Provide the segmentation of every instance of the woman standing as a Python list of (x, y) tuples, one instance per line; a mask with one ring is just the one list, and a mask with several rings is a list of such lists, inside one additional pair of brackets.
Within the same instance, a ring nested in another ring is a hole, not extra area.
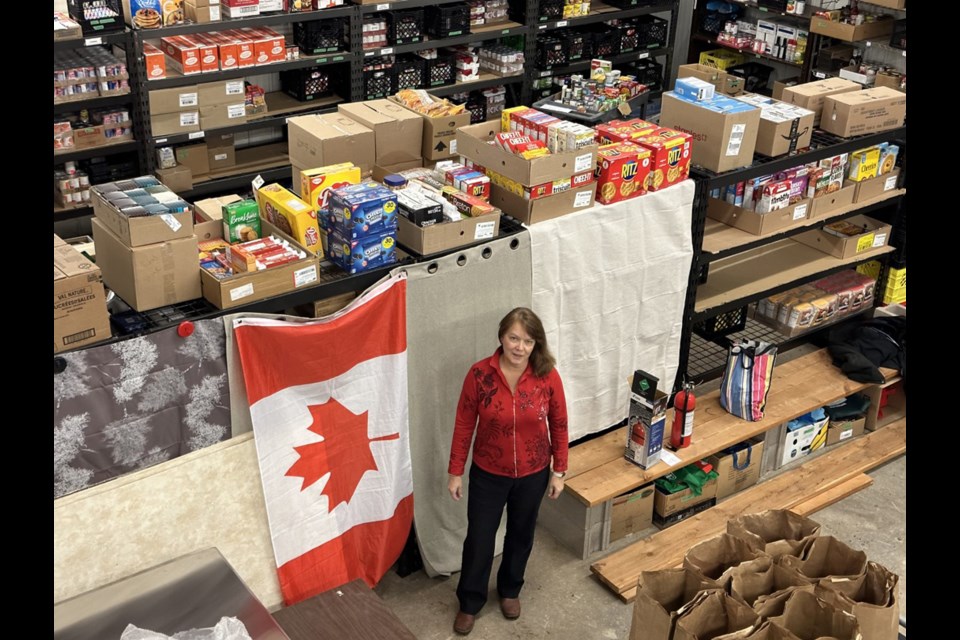
[(448, 469), (448, 490), (455, 501), (463, 495), (462, 477), (475, 432), (468, 498), (468, 530), (463, 549), (461, 573), (457, 594), (460, 606), (453, 629), (464, 636), (472, 631), (476, 616), (486, 603), (495, 546), (495, 536), (505, 507), (508, 517), (501, 564), (496, 581), (501, 610), (508, 620), (520, 617), (519, 593), (523, 585), (526, 565), (533, 545), (537, 515), (544, 493), (555, 500), (563, 490), (568, 451), (567, 411), (562, 383), (547, 345), (542, 323), (532, 310), (518, 306), (500, 321), (498, 336), (501, 345), (493, 355), (474, 364), (466, 376), (459, 400)]

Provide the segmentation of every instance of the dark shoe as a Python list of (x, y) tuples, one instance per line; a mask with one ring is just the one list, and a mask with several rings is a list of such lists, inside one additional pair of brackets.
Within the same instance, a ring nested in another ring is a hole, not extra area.
[(461, 611), (456, 614), (456, 616), (453, 627), (455, 632), (461, 635), (468, 635), (473, 629), (475, 621), (475, 615), (468, 614)]
[(500, 604), (501, 610), (505, 618), (513, 620), (519, 618), (521, 613), (521, 606), (518, 598), (500, 598)]

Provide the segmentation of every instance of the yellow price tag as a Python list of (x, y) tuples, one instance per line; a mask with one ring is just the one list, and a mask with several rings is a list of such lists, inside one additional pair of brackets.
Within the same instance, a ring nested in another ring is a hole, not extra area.
[(870, 249), (873, 247), (874, 235), (875, 234), (871, 233), (870, 234), (860, 237), (857, 242), (857, 253), (859, 253)]

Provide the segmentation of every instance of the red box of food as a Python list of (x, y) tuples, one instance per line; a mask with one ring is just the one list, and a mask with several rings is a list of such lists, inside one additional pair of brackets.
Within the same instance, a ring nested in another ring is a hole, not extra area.
[(257, 65), (255, 46), (255, 41), (238, 29), (231, 30), (222, 32), (223, 35), (231, 38), (236, 45), (238, 66), (240, 69)]
[(461, 182), (461, 190), (470, 195), (489, 201), (491, 188), (490, 185), (490, 179), (486, 175), (483, 175), (465, 179)]
[(596, 170), (597, 188), (597, 200), (604, 204), (608, 204), (632, 198), (645, 193), (648, 179), (652, 169), (652, 154), (651, 150), (630, 142), (621, 142), (602, 146), (598, 149)]
[(172, 69), (184, 75), (198, 74), (202, 72), (200, 56), (200, 48), (198, 44), (182, 36), (175, 36), (161, 38), (161, 49), (170, 59), (170, 64)]
[[(267, 57), (266, 63), (281, 62), (286, 61), (286, 42), (284, 36), (271, 29), (263, 27), (249, 28), (262, 44)], [(258, 49), (257, 56), (258, 64), (264, 64), (261, 62), (260, 49)]]
[(219, 47), (214, 41), (204, 34), (194, 34), (185, 38), (190, 41), (196, 44), (199, 48), (201, 68), (201, 72), (215, 72), (220, 70), (219, 57)]
[(218, 47), (219, 60), (221, 69), (224, 70), (234, 69), (239, 67), (239, 57), (238, 44), (234, 38), (223, 33), (213, 32), (215, 33), (205, 34), (207, 38), (216, 43)]
[(166, 77), (166, 61), (164, 52), (160, 49), (150, 44), (145, 42), (143, 46), (146, 75), (148, 79), (160, 79)]
[(651, 162), (652, 170), (648, 180), (647, 190), (653, 191), (665, 188), (684, 180), (689, 176), (692, 136), (686, 133), (666, 128), (659, 128), (651, 134), (632, 141), (648, 149), (652, 152)]
[(644, 121), (640, 119), (632, 119), (627, 121), (619, 120), (614, 120), (604, 124), (597, 125), (595, 129), (597, 133), (596, 139), (599, 144), (608, 144), (618, 142), (628, 142), (654, 133), (659, 127), (658, 125)]

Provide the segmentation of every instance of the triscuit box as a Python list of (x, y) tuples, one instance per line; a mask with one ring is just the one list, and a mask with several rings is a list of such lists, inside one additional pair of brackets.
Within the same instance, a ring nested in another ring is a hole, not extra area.
[(384, 99), (356, 103), (342, 104), (337, 107), (339, 112), (373, 130), (375, 138), (375, 163), (382, 166), (412, 161), (417, 161), (421, 158), (419, 145), (423, 134), (423, 118), (398, 104)]
[(109, 317), (100, 268), (75, 248), (54, 234), (54, 353), (94, 343), (111, 337)]
[(716, 498), (721, 499), (754, 485), (759, 479), (764, 443), (764, 437), (759, 437), (744, 442), (721, 451), (707, 458), (719, 475), (717, 479), (718, 484)]
[(840, 420), (829, 423), (826, 444), (828, 446), (851, 439), (863, 434), (865, 430), (866, 417), (853, 420)]
[(370, 175), (375, 164), (375, 136), (371, 129), (343, 115), (338, 114), (303, 115), (288, 120), (289, 155), (293, 166), (311, 168), (350, 162), (359, 167), (363, 175)]
[(691, 153), (692, 163), (716, 172), (722, 172), (752, 165), (760, 123), (760, 109), (726, 96), (716, 97), (710, 101), (694, 103), (681, 99), (668, 92), (663, 95), (660, 119), (660, 126), (685, 132), (693, 137)]
[(814, 230), (793, 236), (795, 241), (818, 249), (823, 252), (841, 259), (849, 258), (887, 245), (889, 241), (891, 226), (882, 222), (863, 215), (858, 215), (827, 225), (822, 229)]
[(863, 88), (857, 83), (840, 78), (829, 78), (823, 80), (815, 81), (784, 88), (781, 99), (785, 102), (791, 103), (814, 112), (814, 126), (819, 126), (824, 102), (829, 95), (859, 91)]
[(411, 222), (402, 216), (398, 218), (397, 241), (405, 247), (420, 255), (428, 255), (446, 250), (454, 249), (477, 242), (497, 237), (500, 223), (500, 211), (475, 217), (465, 217), (458, 221), (450, 221), (439, 223), (426, 227), (421, 227)]
[(767, 156), (778, 156), (809, 147), (814, 127), (814, 112), (805, 108), (756, 94), (743, 93), (735, 98), (760, 109), (760, 120), (755, 152)]
[(201, 294), (197, 242), (196, 235), (141, 246), (129, 247), (104, 225), (98, 217), (91, 220), (97, 252), (97, 263), (103, 274), (104, 283), (134, 309), (141, 312), (199, 298)]
[(627, 535), (641, 531), (651, 526), (653, 514), (655, 487), (651, 484), (619, 497), (612, 499), (610, 531), (610, 541), (619, 540)]
[(906, 94), (887, 87), (877, 87), (865, 90), (834, 95), (825, 97), (820, 128), (828, 132), (843, 137), (848, 137), (896, 129), (904, 124), (906, 108)]

